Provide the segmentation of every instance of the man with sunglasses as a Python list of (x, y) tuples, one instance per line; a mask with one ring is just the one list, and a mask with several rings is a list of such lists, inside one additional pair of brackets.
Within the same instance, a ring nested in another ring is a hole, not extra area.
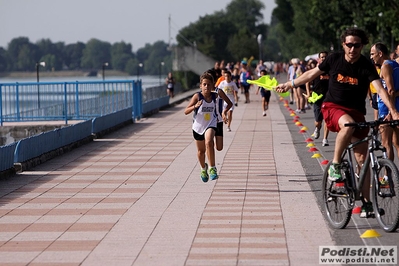
[[(312, 80), (324, 73), (329, 74), (329, 89), (321, 108), (325, 122), (329, 130), (337, 133), (333, 160), (329, 170), (329, 179), (336, 182), (342, 180), (340, 165), (342, 153), (349, 143), (364, 138), (368, 133), (368, 129), (357, 129), (350, 127), (345, 127), (344, 124), (348, 123), (365, 121), (366, 107), (366, 99), (370, 83), (377, 89), (377, 92), (390, 111), (394, 120), (399, 119), (399, 114), (389, 99), (387, 91), (383, 89), (378, 73), (370, 60), (361, 54), (362, 49), (369, 41), (367, 35), (363, 30), (356, 28), (349, 28), (342, 33), (341, 38), (342, 46), (344, 51), (331, 54), (320, 64), (315, 68), (306, 72), (296, 79), (277, 86), (276, 91), (283, 92)], [(369, 199), (370, 195), (370, 177), (365, 180), (362, 193), (364, 200), (361, 217), (369, 217), (372, 213), (371, 203)], [(354, 153), (358, 164), (362, 165), (367, 155), (368, 144), (366, 142), (358, 146)]]

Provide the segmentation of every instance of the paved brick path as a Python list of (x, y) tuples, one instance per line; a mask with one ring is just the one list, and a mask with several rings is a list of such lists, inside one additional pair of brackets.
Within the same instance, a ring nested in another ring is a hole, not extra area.
[(240, 102), (234, 113), (231, 132), (224, 131), (224, 150), (215, 153), (220, 179), (203, 184), (199, 176), (200, 170), (196, 157), (196, 148), (191, 131), (191, 115), (185, 116), (183, 110), (188, 102), (184, 102), (115, 132), (9, 179), (0, 182), (0, 265), (171, 265), (318, 265), (318, 245), (333, 245), (328, 230), (314, 199), (307, 182), (291, 182), (292, 179), (306, 181), (280, 108), (281, 103), (273, 95), (267, 117), (262, 116), (259, 95), (251, 95), (252, 99), (250, 105)]

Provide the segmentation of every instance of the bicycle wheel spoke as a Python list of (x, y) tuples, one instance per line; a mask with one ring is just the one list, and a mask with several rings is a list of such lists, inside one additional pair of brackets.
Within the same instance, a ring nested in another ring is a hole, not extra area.
[(350, 203), (351, 201), (348, 195), (347, 187), (345, 183), (341, 182), (331, 182), (328, 178), (328, 172), (329, 164), (324, 172), (323, 179), (322, 190), (323, 194), (325, 213), (326, 218), (332, 227), (340, 229), (345, 228), (349, 221), (350, 220), (352, 207)]
[(380, 159), (379, 162), (380, 168), (378, 174), (379, 180), (373, 180), (373, 203), (376, 215), (378, 221), (385, 231), (391, 232), (397, 230), (399, 223), (399, 198), (398, 194), (399, 190), (399, 175), (398, 170), (393, 162), (387, 159)]

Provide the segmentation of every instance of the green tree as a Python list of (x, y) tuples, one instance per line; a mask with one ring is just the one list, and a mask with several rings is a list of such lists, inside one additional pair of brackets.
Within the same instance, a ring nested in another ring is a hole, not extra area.
[(138, 63), (143, 63), (143, 69), (141, 74), (152, 75), (159, 75), (160, 71), (161, 62), (164, 62), (164, 68), (169, 69), (171, 68), (171, 60), (165, 60), (172, 57), (171, 53), (168, 49), (168, 45), (163, 41), (157, 41), (152, 45), (146, 44), (144, 48), (137, 49), (136, 57)]
[(226, 13), (228, 20), (234, 24), (236, 29), (247, 28), (250, 32), (257, 33), (258, 25), (262, 24), (263, 19), (263, 15), (260, 11), (266, 7), (261, 1), (257, 0), (234, 0), (229, 3), (226, 8)]
[(162, 41), (156, 41), (152, 46), (151, 52), (149, 54), (147, 60), (145, 60), (145, 72), (150, 75), (159, 75), (162, 69), (161, 61), (165, 63), (165, 58), (171, 56), (171, 52), (167, 50), (168, 46), (169, 45)]
[(11, 66), (8, 52), (4, 49), (5, 48), (0, 47), (0, 72), (4, 72), (8, 70)]
[(14, 66), (14, 70), (21, 71), (34, 71), (36, 66), (36, 64), (39, 60), (39, 52), (37, 47), (33, 44), (29, 43), (30, 44), (26, 44), (22, 45), (19, 51), (16, 63)]
[(126, 44), (125, 42), (121, 42), (119, 43), (114, 43), (111, 48), (111, 58), (112, 65), (114, 69), (124, 71), (126, 67), (127, 62), (131, 59), (135, 57), (132, 51), (132, 45), (130, 44)]
[(65, 46), (63, 42), (53, 43), (52, 43), (50, 39), (41, 39), (35, 44), (38, 46), (41, 56), (40, 61), (42, 61), (46, 62), (46, 66), (45, 69), (50, 70), (62, 70), (63, 62), (63, 54), (64, 46)]
[(128, 73), (128, 74), (132, 76), (137, 75), (138, 75), (139, 67), (139, 63), (137, 59), (133, 58), (132, 58), (128, 60), (126, 64), (125, 69), (124, 71)]
[(256, 38), (259, 33), (266, 37), (268, 28), (262, 21), (263, 17), (261, 10), (264, 9), (264, 5), (261, 1), (255, 0), (234, 0), (226, 7), (226, 11), (218, 11), (213, 14), (202, 17), (196, 22), (191, 24), (180, 31), (177, 37), (178, 45), (183, 46), (189, 45), (196, 46), (198, 50), (216, 60), (237, 61), (245, 57), (258, 55), (258, 46)]
[(80, 69), (81, 67), (81, 60), (83, 56), (83, 50), (84, 50), (86, 46), (85, 44), (81, 42), (77, 42), (76, 44), (71, 44), (67, 45), (64, 47), (63, 56), (63, 61), (67, 69), (76, 70)]
[(37, 46), (29, 42), (29, 38), (25, 37), (14, 38), (9, 44), (8, 47), (8, 53), (10, 57), (11, 61), (12, 68), (10, 69), (17, 71), (34, 71), (36, 62), (40, 60), (41, 54), (40, 56), (39, 50)]
[[(273, 12), (273, 18), (275, 23), (271, 25), (272, 29), (268, 37), (278, 42), (279, 51), (282, 55), (284, 59), (289, 60), (292, 56), (299, 57), (303, 57), (308, 54), (315, 53), (321, 50), (340, 50), (341, 46), (340, 35), (344, 29), (355, 26), (363, 29), (369, 34), (370, 42), (382, 41), (393, 48), (393, 44), (399, 39), (399, 21), (397, 17), (399, 9), (399, 3), (395, 0), (334, 0), (330, 1), (318, 0), (305, 0), (301, 1), (289, 0), (276, 0), (277, 7)], [(366, 54), (371, 44), (363, 50)]]
[(230, 39), (226, 48), (230, 53), (234, 55), (234, 61), (242, 60), (244, 58), (249, 58), (252, 56), (257, 57), (258, 53), (258, 45), (256, 37), (256, 35), (254, 35), (244, 28), (244, 29), (239, 30), (237, 34), (233, 35)]
[(110, 68), (112, 68), (111, 59), (111, 54), (110, 52), (111, 48), (111, 44), (107, 42), (103, 42), (97, 39), (90, 39), (86, 45), (85, 49), (83, 50), (83, 54), (82, 58), (81, 65), (83, 69), (101, 69), (103, 64), (103, 63), (107, 62), (111, 64)]

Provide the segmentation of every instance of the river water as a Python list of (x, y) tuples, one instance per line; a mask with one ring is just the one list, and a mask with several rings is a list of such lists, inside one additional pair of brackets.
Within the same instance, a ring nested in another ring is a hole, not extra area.
[[(72, 82), (77, 81), (81, 82), (88, 81), (101, 81), (103, 80), (101, 76), (90, 77), (84, 76), (78, 76), (74, 77), (40, 77), (40, 82)], [(144, 75), (139, 77), (142, 81), (142, 86), (144, 89), (150, 87), (158, 86), (164, 84), (164, 77), (160, 78), (159, 76), (154, 76)], [(16, 78), (0, 77), (0, 83), (14, 83), (19, 82), (17, 83), (30, 82), (36, 82), (36, 77), (24, 78)], [(106, 76), (104, 81), (123, 80), (137, 80), (137, 76)]]

